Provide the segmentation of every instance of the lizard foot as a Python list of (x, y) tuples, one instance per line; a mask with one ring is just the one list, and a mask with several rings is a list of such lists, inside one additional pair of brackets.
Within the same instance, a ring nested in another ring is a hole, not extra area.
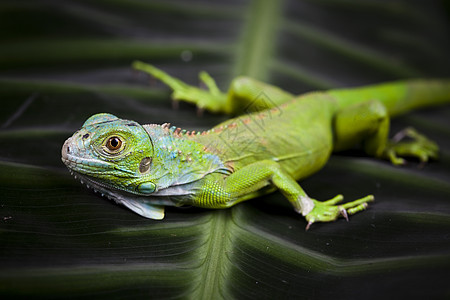
[[(384, 152), (384, 156), (391, 161), (392, 164), (397, 165), (402, 165), (407, 162), (401, 157), (413, 157), (418, 158), (421, 162), (421, 167), (430, 159), (437, 159), (439, 148), (437, 144), (412, 128), (409, 127), (396, 134), (388, 144)], [(401, 141), (406, 138), (412, 139), (408, 141)]]
[(195, 86), (189, 85), (180, 80), (149, 64), (144, 63), (140, 61), (135, 61), (133, 64), (133, 68), (144, 72), (158, 79), (167, 85), (173, 90), (172, 96), (174, 108), (178, 105), (178, 100), (197, 105), (199, 115), (205, 109), (212, 112), (221, 112), (225, 111), (226, 99), (226, 94), (222, 93), (217, 86), (213, 78), (205, 72), (199, 73), (199, 78), (202, 83), (207, 89), (203, 89)]
[(308, 213), (305, 217), (308, 222), (306, 229), (307, 231), (313, 223), (318, 222), (328, 222), (333, 221), (342, 216), (348, 221), (348, 215), (352, 215), (360, 211), (364, 210), (368, 207), (368, 203), (374, 200), (373, 195), (369, 195), (351, 202), (346, 203), (341, 205), (336, 205), (343, 200), (343, 195), (338, 195), (333, 198), (329, 200), (322, 202), (312, 199), (314, 203), (314, 207), (310, 213)]

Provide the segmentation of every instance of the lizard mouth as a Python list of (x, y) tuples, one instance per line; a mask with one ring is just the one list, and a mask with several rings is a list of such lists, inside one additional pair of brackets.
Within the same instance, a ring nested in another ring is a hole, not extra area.
[(78, 173), (82, 173), (88, 175), (100, 173), (93, 170), (98, 169), (102, 170), (103, 175), (109, 171), (107, 170), (114, 170), (114, 166), (112, 164), (96, 159), (84, 158), (77, 155), (79, 153), (83, 151), (79, 151), (72, 141), (72, 137), (66, 140), (61, 150), (61, 160), (69, 169), (74, 171)]

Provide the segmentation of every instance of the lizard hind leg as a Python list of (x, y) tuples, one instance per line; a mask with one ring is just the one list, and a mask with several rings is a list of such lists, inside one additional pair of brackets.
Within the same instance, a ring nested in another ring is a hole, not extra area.
[[(393, 165), (403, 165), (406, 161), (401, 157), (416, 157), (421, 161), (422, 165), (430, 159), (436, 159), (438, 156), (438, 145), (412, 128), (407, 128), (396, 135), (392, 140), (388, 140), (389, 130), (389, 115), (384, 105), (380, 102), (375, 100), (355, 104), (345, 108), (337, 112), (334, 121), (335, 135), (334, 150), (336, 151), (348, 149), (359, 143), (362, 143), (365, 151), (369, 155), (380, 158), (390, 160)], [(403, 140), (408, 137), (411, 140)]]
[[(398, 165), (405, 164), (405, 160), (398, 156), (407, 157), (417, 157), (421, 162), (421, 167), (430, 159), (437, 159), (438, 157), (439, 148), (437, 144), (412, 128), (408, 127), (396, 134), (388, 143), (384, 154), (389, 158), (394, 165)], [(408, 137), (411, 140), (403, 140)]]

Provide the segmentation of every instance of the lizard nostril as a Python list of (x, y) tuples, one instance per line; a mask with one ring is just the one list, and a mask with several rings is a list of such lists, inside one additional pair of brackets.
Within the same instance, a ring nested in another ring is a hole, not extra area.
[(70, 137), (64, 144), (61, 150), (61, 155), (63, 159), (68, 159), (68, 154), (72, 153), (71, 152), (71, 146), (70, 148), (69, 144), (71, 141)]

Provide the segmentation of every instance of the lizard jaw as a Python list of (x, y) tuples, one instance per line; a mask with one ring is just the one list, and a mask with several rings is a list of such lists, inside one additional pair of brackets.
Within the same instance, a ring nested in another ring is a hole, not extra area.
[(167, 200), (159, 201), (155, 201), (151, 199), (145, 199), (145, 197), (130, 194), (111, 186), (95, 181), (88, 176), (69, 169), (69, 172), (73, 175), (75, 179), (79, 179), (83, 185), (97, 193), (100, 193), (102, 197), (106, 197), (107, 199), (112, 200), (117, 204), (123, 205), (134, 212), (143, 217), (156, 220), (160, 220), (164, 218), (164, 205), (175, 205)]
[(89, 189), (93, 189), (92, 190), (97, 193), (100, 193), (102, 197), (106, 197), (107, 199), (115, 201), (116, 203), (120, 203), (116, 193), (113, 191), (117, 188), (104, 184), (100, 183), (92, 179), (88, 176), (73, 170), (70, 168), (68, 168), (70, 173), (74, 178), (78, 180)]

